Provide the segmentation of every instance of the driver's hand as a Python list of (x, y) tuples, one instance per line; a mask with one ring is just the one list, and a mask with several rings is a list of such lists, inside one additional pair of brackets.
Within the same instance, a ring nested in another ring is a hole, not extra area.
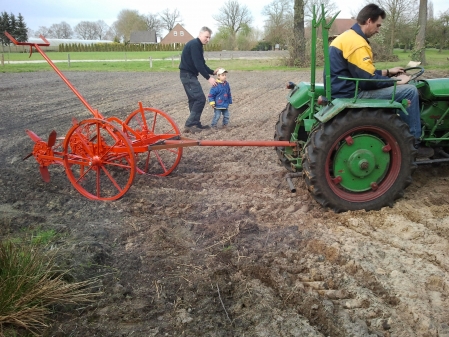
[(396, 77), (401, 80), (396, 83), (399, 85), (408, 83), (411, 77), (407, 75), (403, 74), (399, 75)]
[(395, 76), (400, 75), (405, 73), (403, 67), (395, 67), (390, 69), (389, 70), (390, 76)]

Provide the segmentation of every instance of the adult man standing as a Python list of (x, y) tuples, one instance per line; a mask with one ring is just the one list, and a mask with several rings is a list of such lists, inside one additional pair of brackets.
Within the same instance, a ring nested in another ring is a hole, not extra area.
[(216, 80), (209, 75), (215, 75), (217, 70), (214, 71), (207, 66), (204, 57), (204, 53), (203, 46), (207, 44), (210, 40), (212, 32), (208, 27), (202, 27), (197, 38), (190, 41), (185, 45), (181, 55), (181, 61), (179, 66), (180, 72), (180, 78), (188, 98), (190, 114), (185, 123), (185, 127), (184, 132), (190, 132), (195, 133), (211, 127), (207, 124), (203, 126), (200, 121), (201, 115), (206, 102), (206, 98), (200, 83), (198, 80), (198, 75), (200, 74), (209, 82), (211, 86), (216, 86)]
[(390, 81), (359, 81), (360, 90), (358, 94), (358, 98), (370, 98), (391, 99), (393, 91), (393, 82), (389, 78), (394, 75), (398, 79), (395, 97), (395, 101), (400, 102), (404, 99), (410, 100), (410, 105), (407, 109), (408, 115), (400, 111), (400, 116), (409, 126), (411, 134), (415, 137), (415, 146), (418, 150), (417, 157), (433, 157), (433, 149), (420, 146), (421, 128), (419, 101), (419, 95), (415, 86), (406, 83), (411, 79), (404, 72), (404, 68), (399, 67), (383, 70), (377, 70), (373, 63), (373, 53), (368, 38), (378, 33), (386, 14), (384, 10), (375, 4), (368, 4), (358, 13), (357, 22), (351, 28), (334, 39), (331, 44), (329, 50), (331, 76), (331, 90), (333, 98), (347, 98), (354, 97), (357, 82), (338, 78), (343, 77), (370, 79), (384, 79)]

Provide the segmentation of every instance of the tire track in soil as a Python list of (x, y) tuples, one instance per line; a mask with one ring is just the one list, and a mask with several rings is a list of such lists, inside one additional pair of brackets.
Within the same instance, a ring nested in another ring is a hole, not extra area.
[[(32, 144), (23, 131), (27, 127), (45, 138), (53, 128), (61, 135), (70, 128), (72, 116), (81, 119), (91, 116), (59, 79), (44, 73), (6, 74), (0, 80), (3, 109), (0, 116), (5, 121), (0, 139), (4, 154), (0, 160), (1, 236), (5, 236), (29, 228), (56, 228), (64, 239), (54, 244), (62, 253), (61, 264), (73, 269), (73, 277), (80, 279), (101, 275), (103, 294), (96, 303), (76, 315), (68, 310), (49, 330), (49, 334), (61, 336), (70, 332), (73, 336), (99, 335), (120, 336), (132, 333), (136, 336), (180, 335), (241, 336), (281, 336), (288, 332), (294, 336), (442, 336), (448, 333), (448, 241), (449, 225), (447, 194), (449, 188), (447, 167), (420, 167), (413, 177), (414, 181), (394, 207), (374, 212), (350, 212), (335, 214), (321, 207), (310, 197), (301, 178), (295, 180), (297, 193), (290, 193), (284, 177), (287, 172), (280, 166), (274, 148), (225, 148), (217, 147), (185, 148), (182, 160), (173, 174), (165, 178), (138, 176), (130, 190), (122, 199), (111, 203), (91, 202), (79, 195), (70, 184), (62, 167), (50, 168), (51, 181), (48, 185), (42, 182), (34, 159), (19, 163), (20, 155), (31, 150)], [(69, 72), (69, 78), (86, 96), (87, 101), (107, 117), (117, 113), (121, 119), (137, 108), (138, 100), (169, 113), (181, 128), (187, 116), (187, 103), (177, 73), (107, 73), (94, 74)], [(252, 73), (230, 71), (229, 77), (235, 102), (231, 107), (231, 130), (212, 133), (203, 133), (189, 137), (201, 139), (271, 140), (279, 112), (284, 108), (287, 91), (283, 87), (288, 80), (308, 80), (308, 74), (280, 72)], [(211, 110), (205, 109), (203, 120), (205, 125), (212, 117)]]

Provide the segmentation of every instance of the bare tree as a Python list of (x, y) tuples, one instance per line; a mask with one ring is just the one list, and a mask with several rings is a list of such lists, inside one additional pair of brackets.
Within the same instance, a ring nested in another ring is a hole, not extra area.
[(39, 37), (41, 35), (44, 37), (49, 37), (51, 35), (51, 31), (48, 27), (44, 26), (39, 26), (38, 30), (35, 33), (36, 37)]
[(312, 19), (313, 11), (314, 6), (321, 11), (321, 4), (324, 4), (325, 9), (327, 14), (329, 17), (333, 16), (337, 13), (339, 9), (335, 3), (331, 0), (306, 0), (305, 5), (304, 13), (305, 17), (311, 20)]
[(292, 45), (290, 49), (290, 56), (293, 62), (292, 66), (293, 65), (302, 66), (306, 66), (306, 46), (305, 31), (304, 27), (305, 23), (305, 19), (304, 12), (305, 4), (304, 0), (294, 0), (294, 26), (293, 30), (294, 32), (293, 36)]
[(436, 29), (437, 35), (439, 42), (439, 52), (441, 52), (443, 48), (444, 48), (449, 40), (449, 9), (442, 13), (441, 12), (436, 24)]
[(417, 11), (416, 4), (416, 0), (378, 0), (379, 6), (383, 8), (386, 12), (387, 16), (386, 21), (388, 30), (390, 50), (392, 54), (393, 51), (396, 33), (399, 26), (399, 22), (408, 23), (416, 19), (415, 14)]
[(154, 30), (158, 36), (161, 36), (161, 32), (164, 27), (162, 22), (159, 18), (157, 14), (148, 13), (144, 18), (145, 18), (145, 20), (148, 32), (149, 31)]
[(97, 38), (100, 40), (104, 40), (106, 39), (105, 36), (107, 33), (109, 29), (109, 27), (106, 23), (106, 22), (102, 20), (99, 20), (94, 23), (97, 25), (97, 34), (98, 32)]
[(427, 12), (427, 19), (429, 20), (433, 20), (434, 18), (434, 12), (433, 3), (432, 1), (428, 1)]
[(115, 42), (120, 42), (120, 35), (116, 29), (116, 27), (114, 23), (113, 25), (109, 27), (108, 31), (106, 32), (105, 39), (107, 40), (111, 40)]
[(50, 33), (51, 34), (47, 37), (63, 39), (71, 39), (74, 33), (70, 25), (66, 22), (62, 21), (61, 23), (57, 24), (52, 24), (49, 29)]
[(131, 10), (125, 9), (119, 12), (118, 18), (113, 25), (118, 37), (126, 42), (130, 40), (130, 36), (132, 31), (141, 31), (146, 30), (146, 21), (144, 16), (139, 14), (138, 10)]
[(251, 13), (246, 5), (242, 5), (236, 0), (228, 0), (219, 10), (219, 14), (212, 16), (214, 20), (218, 22), (220, 27), (226, 28), (230, 33), (232, 38), (235, 40), (237, 33), (245, 26), (250, 26), (253, 19)]
[(271, 44), (278, 44), (285, 45), (287, 42), (289, 37), (293, 31), (293, 0), (273, 0), (272, 2), (264, 7), (262, 13), (266, 17), (265, 24), (265, 41)]
[(96, 23), (94, 22), (84, 21), (79, 22), (74, 28), (74, 32), (76, 33), (79, 38), (86, 40), (92, 40), (97, 39), (98, 35), (98, 27)]
[(424, 65), (426, 64), (425, 53), (425, 36), (427, 20), (427, 0), (420, 0), (419, 10), (418, 25), (418, 31), (415, 42), (414, 50), (413, 54), (415, 61), (420, 61)]
[(174, 28), (174, 26), (178, 23), (182, 24), (182, 18), (177, 8), (175, 8), (172, 13), (168, 8), (164, 10), (163, 10), (161, 14), (160, 13), (160, 18), (162, 22), (162, 27), (170, 31)]
[(32, 30), (34, 29), (28, 28), (27, 29), (27, 35), (30, 37), (39, 37), (36, 35), (36, 31)]

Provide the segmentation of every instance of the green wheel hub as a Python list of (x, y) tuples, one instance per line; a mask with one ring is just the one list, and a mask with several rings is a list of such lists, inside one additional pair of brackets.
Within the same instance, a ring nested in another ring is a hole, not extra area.
[(361, 192), (377, 188), (377, 183), (381, 181), (386, 174), (390, 164), (390, 147), (377, 137), (367, 134), (363, 134), (346, 138), (335, 153), (333, 165), (334, 178), (334, 182), (340, 184), (341, 187), (353, 192)]

